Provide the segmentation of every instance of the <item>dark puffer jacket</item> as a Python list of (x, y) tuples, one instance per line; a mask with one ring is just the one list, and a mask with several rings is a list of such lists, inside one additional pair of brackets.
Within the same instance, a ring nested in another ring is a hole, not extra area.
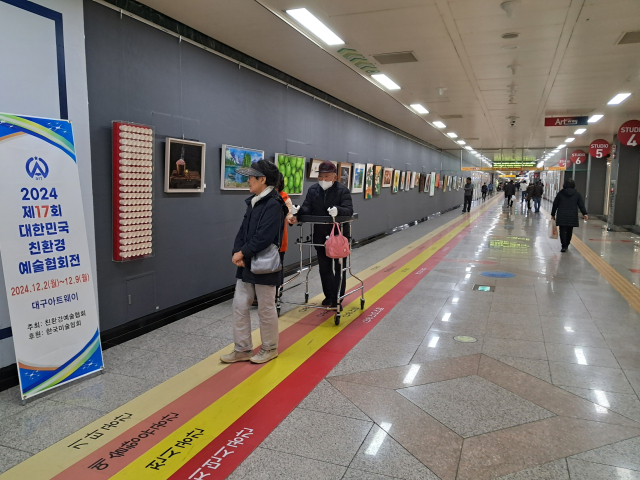
[(516, 193), (516, 188), (514, 183), (509, 182), (504, 185), (504, 190), (505, 196), (511, 195), (515, 195)]
[[(319, 183), (310, 187), (307, 193), (305, 200), (298, 213), (300, 215), (328, 216), (327, 208), (336, 206), (338, 211), (338, 216), (353, 216), (353, 205), (351, 195), (349, 189), (344, 185), (336, 181), (329, 189), (323, 190)], [(324, 244), (332, 229), (331, 225), (322, 225), (316, 224), (314, 228), (313, 244)], [(343, 235), (350, 237), (350, 230), (347, 224)]]
[(539, 182), (534, 185), (533, 194), (533, 198), (542, 198), (544, 190), (543, 184)]
[(579, 227), (578, 208), (582, 213), (584, 215), (588, 215), (581, 194), (572, 188), (563, 188), (556, 196), (554, 200), (551, 215), (556, 217), (556, 226)]
[(254, 275), (250, 270), (252, 257), (272, 244), (280, 245), (284, 226), (284, 222), (288, 209), (281, 197), (276, 191), (272, 190), (269, 194), (262, 198), (252, 207), (251, 202), (253, 196), (246, 199), (247, 209), (241, 226), (235, 240), (232, 255), (239, 251), (244, 254), (245, 267), (238, 267), (236, 277), (246, 283), (275, 286), (279, 285), (281, 281), (281, 272)]

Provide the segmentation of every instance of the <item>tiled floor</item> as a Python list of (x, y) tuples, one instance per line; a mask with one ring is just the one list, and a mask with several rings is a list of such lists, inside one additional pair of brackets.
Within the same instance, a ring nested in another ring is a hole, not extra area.
[[(545, 214), (521, 210), (503, 211), (501, 202), (482, 219), (410, 293), (372, 329), (229, 477), (235, 479), (461, 479), (545, 480), (640, 479), (640, 316), (573, 246), (561, 255), (557, 241), (548, 239)], [(46, 396), (25, 407), (17, 406), (16, 391), (0, 392), (0, 472), (19, 462), (229, 344), (232, 338), (229, 302), (211, 308), (105, 352), (108, 373)], [(604, 234), (592, 220), (574, 233), (625, 276), (635, 283), (629, 268), (640, 268), (640, 256), (634, 243), (588, 241), (592, 238), (626, 239), (631, 234)], [(353, 251), (356, 270), (370, 266), (461, 214), (457, 210)], [(488, 271), (512, 272), (513, 278), (485, 276)], [(494, 291), (474, 291), (474, 284), (492, 286)], [(453, 339), (457, 336), (471, 336), (477, 341), (465, 343)], [(312, 294), (320, 290), (318, 277), (313, 275)]]

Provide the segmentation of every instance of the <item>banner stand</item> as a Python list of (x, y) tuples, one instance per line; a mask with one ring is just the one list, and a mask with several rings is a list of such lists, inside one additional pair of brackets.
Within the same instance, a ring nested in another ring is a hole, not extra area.
[(99, 322), (79, 177), (71, 121), (0, 113), (0, 200), (0, 248), (19, 377), (21, 397), (23, 401), (60, 386), (103, 370), (103, 361), (99, 330)]

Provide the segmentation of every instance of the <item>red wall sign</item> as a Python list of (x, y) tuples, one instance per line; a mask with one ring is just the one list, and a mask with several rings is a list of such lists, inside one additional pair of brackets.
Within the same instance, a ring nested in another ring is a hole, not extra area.
[(567, 126), (588, 125), (588, 116), (578, 116), (576, 117), (545, 117), (545, 127), (560, 126)]
[(558, 163), (558, 166), (562, 167), (566, 167), (570, 164), (569, 163), (566, 158), (561, 158)]
[(640, 121), (636, 120), (631, 120), (624, 123), (619, 129), (618, 134), (618, 138), (623, 145), (630, 146), (637, 146), (640, 141)]
[(571, 153), (570, 158), (571, 162), (577, 165), (581, 164), (586, 163), (587, 158), (587, 154), (585, 151), (581, 150), (575, 150), (575, 151)]
[(611, 146), (607, 140), (601, 139), (597, 139), (592, 142), (589, 147), (589, 154), (594, 158), (604, 158), (609, 154), (611, 150)]

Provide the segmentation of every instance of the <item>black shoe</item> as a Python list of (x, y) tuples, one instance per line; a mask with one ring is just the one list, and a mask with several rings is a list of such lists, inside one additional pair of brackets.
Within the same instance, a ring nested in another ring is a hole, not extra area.
[(324, 306), (329, 306), (333, 303), (332, 302), (330, 299), (326, 298), (322, 301), (321, 305)]
[(463, 208), (462, 213), (466, 213), (466, 209), (465, 211)]
[(563, 253), (567, 251), (567, 248), (562, 248), (561, 251)]

